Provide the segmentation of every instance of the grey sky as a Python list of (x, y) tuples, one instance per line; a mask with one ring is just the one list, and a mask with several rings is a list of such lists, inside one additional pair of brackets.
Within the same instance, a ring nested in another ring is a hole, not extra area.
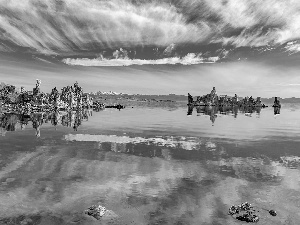
[(205, 93), (215, 86), (220, 93), (263, 96), (269, 97), (276, 96), (288, 97), (300, 96), (299, 85), (300, 36), (300, 2), (296, 0), (268, 0), (264, 1), (250, 0), (145, 0), (138, 1), (122, 0), (61, 0), (57, 1), (47, 0), (26, 0), (22, 1), (0, 0), (0, 80), (6, 82), (29, 88), (37, 77), (43, 80), (43, 87), (47, 92), (51, 87), (71, 84), (77, 79), (87, 91), (112, 90), (117, 92), (163, 94), (173, 93), (184, 94), (191, 92), (196, 95)]

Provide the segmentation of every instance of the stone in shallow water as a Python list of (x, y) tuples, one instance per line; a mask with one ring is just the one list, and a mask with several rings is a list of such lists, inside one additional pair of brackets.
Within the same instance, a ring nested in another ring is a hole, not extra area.
[(83, 212), (86, 214), (93, 217), (98, 220), (114, 220), (119, 217), (118, 216), (118, 215), (113, 212), (114, 211), (108, 210), (103, 206), (99, 205), (93, 205), (86, 210)]
[(277, 215), (276, 211), (272, 210), (269, 211), (270, 215), (275, 216)]
[(235, 218), (238, 220), (239, 220), (247, 222), (257, 222), (259, 221), (259, 217), (257, 215), (250, 213), (245, 213), (242, 215), (240, 215)]
[(106, 213), (106, 208), (100, 205), (96, 206), (98, 205), (93, 205), (90, 207), (86, 210), (85, 209), (85, 214), (90, 215), (88, 216), (92, 216), (98, 220), (100, 220), (102, 216)]
[(254, 213), (256, 213), (254, 208), (252, 207), (250, 203), (246, 202), (240, 205), (236, 206), (234, 205), (229, 208), (229, 213), (231, 216), (235, 216), (235, 219), (242, 221), (249, 222), (257, 222), (259, 221), (259, 217)]

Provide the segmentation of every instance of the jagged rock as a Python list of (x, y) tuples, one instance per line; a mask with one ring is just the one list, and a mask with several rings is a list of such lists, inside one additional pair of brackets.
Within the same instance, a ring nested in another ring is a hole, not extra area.
[(257, 222), (259, 221), (259, 217), (257, 215), (249, 213), (248, 211), (247, 213), (245, 213), (242, 215), (236, 217), (236, 219), (247, 222)]
[(90, 207), (86, 210), (85, 209), (85, 214), (90, 215), (88, 216), (92, 216), (98, 220), (100, 220), (103, 215), (104, 217), (104, 215), (106, 212), (106, 208), (100, 205), (96, 206), (98, 205), (93, 205)]
[(276, 216), (277, 215), (276, 211), (272, 210), (269, 210), (269, 214), (273, 216)]
[(106, 209), (104, 206), (98, 205), (93, 205), (88, 208), (88, 209), (84, 211), (85, 214), (93, 217), (98, 220), (106, 220), (104, 221), (112, 220), (116, 220), (118, 217), (118, 215), (111, 210)]
[(231, 216), (235, 216), (235, 219), (242, 221), (249, 222), (257, 222), (259, 221), (259, 217), (255, 214), (257, 212), (255, 212), (256, 210), (252, 207), (250, 203), (246, 202), (240, 205), (236, 206), (234, 205), (229, 208), (229, 213)]

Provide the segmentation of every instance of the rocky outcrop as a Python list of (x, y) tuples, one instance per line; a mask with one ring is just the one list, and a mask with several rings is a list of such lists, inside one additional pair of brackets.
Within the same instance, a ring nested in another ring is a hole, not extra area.
[(85, 214), (94, 218), (98, 220), (102, 220), (107, 221), (117, 220), (118, 219), (118, 215), (111, 210), (106, 209), (106, 207), (100, 205), (100, 204), (98, 205), (94, 205), (90, 206), (87, 210), (84, 211)]

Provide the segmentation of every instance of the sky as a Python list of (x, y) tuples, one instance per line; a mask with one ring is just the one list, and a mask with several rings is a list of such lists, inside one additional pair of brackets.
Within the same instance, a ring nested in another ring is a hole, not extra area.
[(42, 91), (49, 91), (55, 86), (60, 87), (73, 84), (77, 80), (85, 91), (110, 91), (145, 94), (186, 94), (199, 95), (206, 94), (215, 86), (218, 93), (232, 95), (236, 93), (240, 96), (285, 97), (300, 97), (300, 65), (300, 2), (296, 0), (219, 0), (70, 0), (26, 0), (20, 1), (0, 0), (0, 81), (32, 89), (36, 79), (42, 79)]

